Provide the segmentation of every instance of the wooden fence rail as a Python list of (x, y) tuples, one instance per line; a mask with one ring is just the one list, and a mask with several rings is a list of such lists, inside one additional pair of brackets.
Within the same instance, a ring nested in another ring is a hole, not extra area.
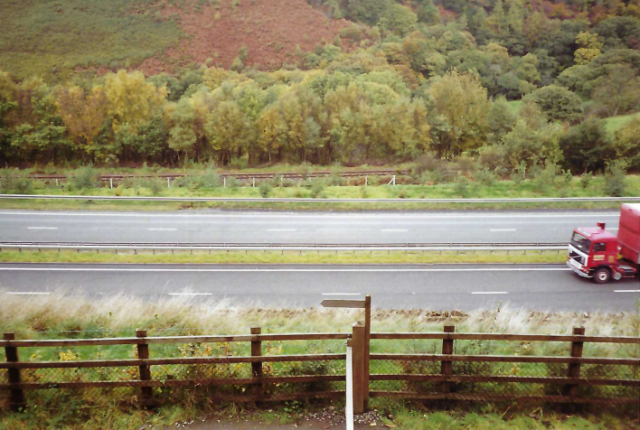
[[(583, 328), (575, 328), (572, 335), (540, 335), (455, 332), (455, 326), (445, 326), (444, 332), (426, 333), (367, 333), (367, 325), (355, 324), (351, 333), (327, 333), (263, 334), (259, 327), (251, 328), (251, 335), (150, 337), (145, 330), (136, 331), (136, 337), (91, 339), (16, 340), (14, 334), (6, 332), (0, 345), (5, 351), (6, 362), (0, 364), (0, 370), (7, 373), (6, 383), (0, 382), (0, 390), (8, 392), (11, 408), (16, 410), (26, 406), (24, 390), (132, 387), (139, 389), (141, 404), (148, 407), (154, 404), (154, 387), (249, 386), (242, 394), (212, 394), (212, 398), (229, 401), (273, 401), (318, 398), (333, 398), (345, 395), (343, 390), (326, 390), (327, 384), (344, 381), (345, 374), (296, 374), (273, 376), (265, 373), (266, 363), (309, 362), (346, 362), (346, 353), (284, 355), (263, 355), (263, 343), (269, 341), (283, 342), (294, 341), (351, 340), (353, 355), (354, 412), (365, 411), (369, 396), (425, 400), (492, 401), (514, 400), (539, 402), (633, 404), (640, 403), (640, 358), (582, 357), (585, 343), (609, 343), (623, 345), (637, 345), (640, 352), (640, 337), (618, 336), (586, 336)], [(134, 345), (138, 358), (105, 360), (47, 361), (19, 361), (19, 348), (45, 348)], [(565, 356), (535, 356), (455, 354), (456, 341), (490, 340), (513, 342), (566, 342), (569, 354)], [(138, 378), (126, 380), (31, 382), (25, 379), (23, 372), (41, 369), (68, 369), (127, 368), (137, 369)], [(250, 346), (251, 356), (216, 356), (152, 358), (153, 345), (217, 343), (222, 342), (245, 342)], [(251, 365), (250, 377), (202, 377), (190, 379), (153, 379), (153, 366), (243, 364)], [(456, 370), (457, 363), (534, 363), (565, 366), (563, 374), (529, 376), (505, 374), (460, 374)], [(441, 341), (441, 353), (425, 354), (370, 353), (371, 340), (432, 340)], [(462, 392), (458, 388), (482, 383), (501, 384), (505, 386), (543, 384), (562, 388), (558, 393), (545, 395)], [(395, 391), (372, 389), (372, 385), (383, 381), (417, 384), (424, 383), (438, 384), (431, 392), (401, 389)], [(621, 377), (588, 377), (581, 373), (585, 365), (611, 366), (627, 369)], [(323, 389), (294, 393), (268, 392), (265, 388), (282, 384), (301, 384), (318, 382)], [(616, 387), (622, 391), (607, 398), (580, 395), (580, 387)], [(440, 363), (439, 370), (428, 373), (423, 370), (412, 372), (407, 364)], [(396, 372), (379, 372), (374, 364), (387, 361)]]

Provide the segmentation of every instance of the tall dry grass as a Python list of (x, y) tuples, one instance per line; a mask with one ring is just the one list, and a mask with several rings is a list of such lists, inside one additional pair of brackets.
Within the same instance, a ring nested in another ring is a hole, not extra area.
[[(247, 333), (252, 326), (260, 326), (267, 332), (338, 332), (350, 331), (352, 323), (363, 318), (360, 310), (320, 308), (289, 308), (269, 306), (257, 302), (252, 306), (240, 306), (228, 300), (204, 300), (200, 297), (177, 297), (152, 301), (123, 294), (100, 298), (79, 297), (56, 293), (45, 296), (27, 296), (7, 295), (0, 291), (0, 331), (16, 331), (19, 338), (53, 336), (75, 331), (118, 333), (144, 328), (153, 332), (209, 333), (234, 334)], [(441, 331), (443, 324), (455, 324), (458, 331), (475, 332), (569, 334), (574, 326), (584, 326), (588, 335), (623, 336), (640, 336), (640, 312), (604, 312), (581, 313), (573, 312), (539, 312), (506, 305), (499, 308), (466, 312), (457, 311), (443, 312), (426, 309), (396, 310), (375, 308), (375, 296), (372, 323), (372, 331)]]

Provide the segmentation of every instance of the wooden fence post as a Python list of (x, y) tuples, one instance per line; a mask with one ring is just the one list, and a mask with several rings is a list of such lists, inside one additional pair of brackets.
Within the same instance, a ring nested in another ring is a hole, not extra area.
[[(442, 355), (449, 355), (453, 354), (454, 339), (443, 339), (442, 350)], [(452, 362), (443, 360), (441, 363), (441, 374), (444, 376), (450, 376), (452, 373)], [(451, 389), (451, 382), (444, 381), (446, 382), (442, 382), (441, 389), (441, 393), (446, 394), (450, 393)], [(444, 333), (455, 333), (455, 325), (444, 325)]]
[[(148, 386), (143, 386), (141, 389), (142, 406), (150, 407), (153, 401), (152, 387)], [(144, 342), (137, 344), (138, 359), (149, 359), (149, 345)], [(141, 365), (139, 367), (140, 381), (150, 381), (151, 379), (150, 365)], [(147, 330), (136, 330), (136, 337), (141, 338), (147, 338)]]
[[(257, 379), (261, 379), (263, 376), (263, 369), (262, 362), (252, 362), (251, 366), (252, 368), (252, 374), (253, 378)], [(262, 342), (259, 340), (251, 340), (251, 356), (254, 357), (258, 356), (262, 356)], [(254, 395), (262, 395), (264, 391), (262, 382), (254, 386)], [(251, 335), (261, 335), (261, 327), (251, 327)]]
[(353, 405), (355, 414), (363, 414), (365, 409), (364, 401), (365, 397), (364, 393), (366, 388), (364, 384), (365, 358), (365, 345), (366, 341), (365, 328), (361, 323), (354, 323), (352, 330), (352, 355), (353, 367), (352, 371), (353, 379)]
[[(575, 357), (578, 358), (582, 357), (583, 351), (584, 342), (578, 341), (574, 341), (571, 345), (571, 357)], [(569, 363), (567, 377), (572, 378), (580, 378), (580, 363)], [(578, 384), (569, 384), (564, 387), (563, 395), (568, 396), (577, 396)], [(585, 327), (573, 327), (573, 335), (585, 335)]]
[[(10, 388), (10, 406), (13, 411), (18, 411), (26, 406), (23, 390), (20, 388)], [(6, 346), (5, 351), (6, 361), (11, 363), (14, 362), (19, 362), (18, 348), (13, 346)], [(16, 368), (10, 368), (8, 371), (8, 380), (9, 384), (21, 384), (20, 370)], [(5, 341), (15, 340), (15, 333), (4, 333), (3, 337)]]
[(370, 378), (370, 344), (371, 322), (371, 296), (366, 294), (365, 299), (365, 343), (364, 366), (364, 379), (363, 383), (364, 389), (364, 405), (365, 409), (368, 409), (369, 395), (370, 386), (369, 382)]

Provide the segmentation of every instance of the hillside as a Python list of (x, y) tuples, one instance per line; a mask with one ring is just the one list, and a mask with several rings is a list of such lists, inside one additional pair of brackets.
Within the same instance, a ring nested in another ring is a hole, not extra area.
[(209, 59), (209, 64), (229, 68), (243, 46), (248, 49), (245, 64), (277, 69), (285, 63), (297, 63), (295, 55), (297, 45), (304, 51), (313, 50), (317, 45), (332, 41), (341, 30), (349, 25), (347, 21), (328, 18), (302, 0), (109, 0), (59, 0), (55, 1), (17, 0), (2, 0), (0, 17), (0, 68), (20, 78), (36, 75), (57, 75), (62, 78), (70, 76), (74, 70), (96, 69), (102, 72), (122, 68), (142, 70), (148, 75), (163, 71), (174, 72), (181, 67), (193, 62), (203, 64)]
[(346, 20), (336, 20), (328, 18), (319, 11), (314, 9), (303, 0), (227, 0), (185, 3), (181, 6), (171, 6), (163, 9), (162, 14), (166, 19), (176, 18), (187, 37), (181, 41), (178, 47), (169, 49), (165, 55), (152, 58), (144, 62), (139, 68), (149, 75), (162, 71), (172, 71), (176, 61), (182, 65), (191, 62), (229, 68), (237, 56), (240, 49), (246, 46), (247, 54), (243, 64), (274, 70), (285, 64), (299, 63), (295, 55), (297, 47), (307, 52), (312, 50), (318, 45), (332, 42), (342, 29), (350, 25)]

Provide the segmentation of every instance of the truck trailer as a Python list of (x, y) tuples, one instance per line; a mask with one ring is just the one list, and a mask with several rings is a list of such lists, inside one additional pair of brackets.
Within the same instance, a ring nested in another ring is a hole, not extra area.
[(625, 204), (621, 206), (619, 227), (617, 235), (607, 230), (604, 222), (598, 222), (596, 227), (580, 227), (575, 229), (568, 247), (567, 266), (580, 276), (593, 279), (597, 284), (605, 284), (612, 279), (617, 280), (636, 277), (640, 269), (640, 204)]

